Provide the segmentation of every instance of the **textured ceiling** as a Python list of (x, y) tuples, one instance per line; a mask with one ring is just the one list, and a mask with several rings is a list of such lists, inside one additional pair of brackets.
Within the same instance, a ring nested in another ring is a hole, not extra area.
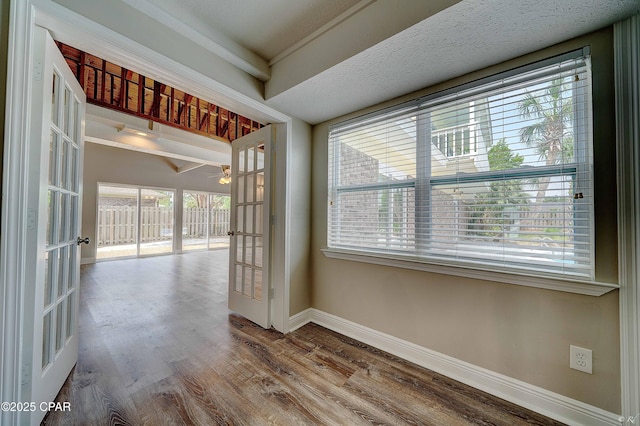
[[(342, 14), (361, 0), (185, 0), (181, 1), (171, 0), (145, 0), (149, 3), (161, 9), (182, 21), (196, 26), (208, 26), (223, 34), (257, 54), (268, 61)], [(127, 0), (130, 4), (141, 3), (137, 0)], [(153, 13), (147, 6), (147, 12)]]
[(640, 0), (483, 0), (464, 0), (373, 46), (323, 72), (268, 100), (270, 105), (313, 124), (382, 102), (447, 80), (596, 30), (628, 17), (640, 10)]
[[(640, 12), (640, 0), (179, 0), (119, 0), (147, 14), (163, 25), (181, 29), (182, 34), (202, 46), (221, 45), (224, 59), (265, 83), (266, 105), (314, 124), (361, 109), (464, 74), (490, 66), (599, 29)], [(400, 15), (412, 7), (414, 21)], [(351, 27), (351, 37), (335, 37), (345, 32), (345, 27)], [(379, 12), (377, 24), (371, 20), (373, 9)], [(431, 14), (419, 14), (435, 5)]]

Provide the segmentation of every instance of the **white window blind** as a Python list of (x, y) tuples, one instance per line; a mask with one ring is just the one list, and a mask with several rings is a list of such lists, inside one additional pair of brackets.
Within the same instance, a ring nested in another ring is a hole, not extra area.
[(593, 194), (590, 67), (588, 56), (579, 51), (383, 111), (332, 126), (329, 135), (328, 247), (448, 264), (556, 276), (593, 280)]

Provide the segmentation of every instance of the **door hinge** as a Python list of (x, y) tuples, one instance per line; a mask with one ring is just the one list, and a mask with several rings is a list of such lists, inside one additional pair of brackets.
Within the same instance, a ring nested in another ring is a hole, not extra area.
[(275, 290), (274, 288), (270, 288), (269, 291), (269, 299), (273, 299), (275, 296)]
[(276, 217), (277, 216), (273, 215), (271, 217), (271, 226), (275, 226), (276, 222)]
[(43, 65), (41, 61), (37, 61), (34, 63), (33, 70), (33, 79), (37, 81), (38, 81), (42, 80), (43, 69)]
[(31, 379), (31, 363), (27, 362), (24, 362), (22, 368), (22, 385), (26, 385), (30, 383)]

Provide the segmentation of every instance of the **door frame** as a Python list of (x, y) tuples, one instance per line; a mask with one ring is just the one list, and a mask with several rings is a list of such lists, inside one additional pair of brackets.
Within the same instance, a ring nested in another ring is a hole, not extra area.
[[(23, 261), (26, 257), (27, 201), (26, 194), (28, 186), (28, 147), (20, 141), (26, 141), (29, 134), (30, 98), (30, 83), (32, 74), (30, 64), (31, 48), (21, 50), (19, 46), (31, 46), (33, 23), (33, 11), (26, 2), (12, 0), (9, 7), (10, 11), (8, 34), (7, 71), (7, 82), (3, 163), (3, 192), (0, 237), (0, 265), (4, 315), (0, 317), (2, 329), (1, 355), (2, 383), (0, 383), (0, 401), (21, 401), (23, 374), (30, 374), (30, 368), (22, 369), (23, 349), (21, 342), (21, 335), (25, 322), (23, 316), (24, 307), (23, 302), (27, 270)], [(16, 425), (20, 422), (19, 413), (4, 412), (0, 412), (0, 424)]]
[[(281, 171), (274, 176), (276, 196), (274, 205), (275, 217), (271, 245), (281, 254), (272, 265), (272, 281), (275, 293), (272, 303), (272, 326), (283, 333), (289, 332), (290, 234), (290, 153), (292, 142), (292, 118), (256, 100), (195, 71), (135, 42), (126, 43), (125, 37), (49, 0), (9, 0), (8, 57), (3, 167), (3, 193), (0, 221), (2, 237), (0, 241), (0, 292), (3, 296), (2, 305), (4, 315), (0, 316), (1, 348), (0, 356), (2, 377), (0, 385), (0, 401), (21, 401), (22, 381), (31, 381), (22, 366), (23, 350), (21, 343), (21, 332), (25, 322), (23, 317), (26, 275), (26, 231), (28, 222), (26, 196), (28, 172), (28, 148), (24, 142), (29, 140), (31, 82), (33, 67), (30, 60), (33, 28), (37, 24), (55, 33), (65, 33), (68, 40), (91, 40), (102, 50), (94, 53), (121, 59), (124, 66), (128, 65), (141, 70), (155, 70), (162, 75), (171, 77), (177, 86), (198, 88), (196, 90), (216, 91), (226, 98), (245, 106), (277, 126), (277, 137), (279, 149), (274, 169)], [(18, 413), (1, 412), (0, 424), (17, 425), (20, 421)]]

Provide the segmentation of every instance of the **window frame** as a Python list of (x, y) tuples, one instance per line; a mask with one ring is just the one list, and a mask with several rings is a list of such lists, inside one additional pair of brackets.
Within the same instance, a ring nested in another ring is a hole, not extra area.
[[(377, 252), (372, 248), (343, 245), (339, 247), (328, 247), (332, 223), (339, 223), (335, 215), (339, 215), (339, 209), (332, 209), (327, 205), (327, 243), (321, 251), (330, 258), (369, 263), (479, 279), (597, 296), (620, 287), (612, 283), (598, 282), (595, 278), (594, 208), (589, 208), (590, 215), (591, 261), (592, 279), (580, 276), (565, 275), (523, 267), (503, 267), (497, 264), (487, 264), (437, 256), (434, 251), (420, 246), (432, 244), (430, 237), (420, 236), (421, 232), (429, 232), (430, 226), (421, 231), (416, 225), (415, 248), (405, 255), (399, 249), (392, 252)], [(336, 201), (339, 194), (360, 191), (390, 191), (403, 188), (413, 188), (415, 192), (415, 205), (419, 204), (419, 198), (431, 199), (431, 192), (434, 186), (447, 184), (454, 179), (456, 183), (481, 180), (485, 181), (546, 176), (576, 176), (582, 172), (581, 168), (594, 166), (576, 161), (556, 166), (542, 166), (529, 170), (516, 169), (498, 172), (492, 171), (477, 172), (468, 176), (433, 176), (420, 170), (421, 161), (417, 161), (416, 179), (338, 186), (340, 156), (333, 152), (333, 164), (329, 164), (328, 176), (332, 183), (329, 187), (329, 198)], [(586, 47), (465, 84), (342, 122), (337, 124), (342, 131), (392, 117), (443, 105), (464, 91), (465, 98), (479, 94), (489, 92), (492, 84), (498, 85), (503, 79), (512, 78), (517, 82), (530, 82), (532, 73), (561, 62), (590, 55), (590, 48)], [(420, 123), (421, 114), (417, 114), (416, 141), (430, 135), (424, 123)], [(584, 120), (583, 110), (576, 112), (575, 120)], [(417, 145), (417, 151), (423, 145), (428, 146), (424, 150), (430, 155), (431, 143)], [(416, 224), (425, 218), (415, 213)], [(588, 139), (589, 149), (593, 150), (593, 141)], [(590, 169), (592, 183), (596, 179)], [(339, 149), (339, 144), (333, 144), (334, 149)], [(425, 153), (416, 153), (418, 159)], [(588, 126), (593, 126), (589, 120)]]

